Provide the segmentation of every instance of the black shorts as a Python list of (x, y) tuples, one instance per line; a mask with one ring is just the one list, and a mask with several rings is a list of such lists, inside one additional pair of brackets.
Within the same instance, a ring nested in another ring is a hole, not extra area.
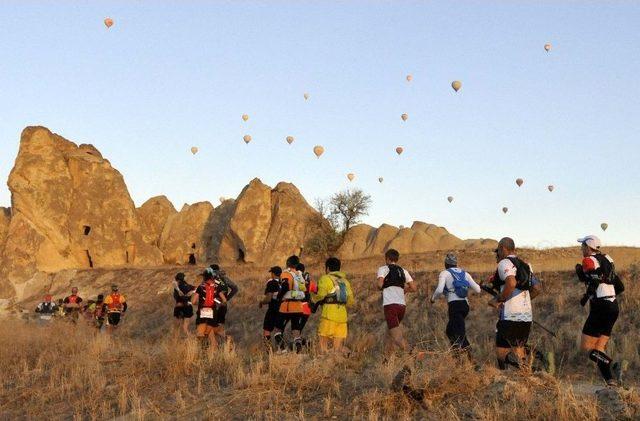
[(225, 324), (226, 320), (227, 308), (227, 306), (220, 306), (216, 311), (216, 320), (218, 324)]
[(174, 307), (174, 314), (173, 312), (174, 317), (180, 319), (189, 318), (193, 317), (193, 307), (190, 305), (185, 305), (183, 306), (178, 306)]
[(591, 300), (590, 305), (590, 310), (589, 315), (583, 327), (582, 333), (591, 337), (610, 336), (614, 325), (618, 317), (619, 309), (617, 301), (612, 302), (607, 300), (600, 299), (598, 300)]
[(279, 318), (279, 311), (270, 309), (266, 312), (264, 319), (263, 326), (263, 330), (266, 331), (271, 332), (278, 326)]
[(213, 318), (200, 318), (200, 313), (199, 309), (196, 313), (196, 325), (205, 324), (206, 324), (213, 327), (218, 327), (219, 325), (217, 317), (217, 309), (214, 309), (214, 311)]
[(524, 347), (527, 343), (531, 328), (532, 322), (523, 322), (517, 321), (499, 320), (496, 326), (496, 346), (501, 348)]
[(108, 324), (111, 325), (116, 326), (119, 324), (121, 317), (121, 313), (115, 312), (111, 313), (108, 313), (107, 316)]
[(449, 318), (446, 329), (446, 333), (452, 345), (460, 345), (463, 347), (469, 346), (466, 337), (466, 327), (465, 320), (469, 312), (469, 306), (466, 300), (456, 300), (448, 303), (448, 318)]
[(290, 322), (291, 324), (291, 329), (301, 331), (304, 325), (304, 315), (301, 313), (281, 313), (280, 311), (278, 318), (276, 326), (279, 330), (284, 331), (286, 326)]

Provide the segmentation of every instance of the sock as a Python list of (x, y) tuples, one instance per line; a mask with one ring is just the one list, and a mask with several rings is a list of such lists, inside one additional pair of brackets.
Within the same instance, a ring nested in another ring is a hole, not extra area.
[(505, 370), (507, 369), (507, 365), (506, 361), (498, 359), (497, 358), (498, 368), (501, 370)]
[(283, 334), (281, 333), (277, 333), (274, 335), (274, 339), (278, 348), (282, 349), (284, 347), (283, 340)]
[(294, 341), (296, 352), (299, 353), (302, 351), (302, 340), (299, 336), (298, 338), (295, 338)]
[(590, 351), (589, 357), (592, 361), (596, 362), (603, 378), (606, 381), (612, 380), (613, 376), (611, 368), (612, 359), (608, 356), (602, 352), (594, 349)]
[(507, 354), (505, 361), (505, 363), (514, 366), (514, 367), (519, 369), (520, 367), (520, 358), (515, 354), (511, 352)]

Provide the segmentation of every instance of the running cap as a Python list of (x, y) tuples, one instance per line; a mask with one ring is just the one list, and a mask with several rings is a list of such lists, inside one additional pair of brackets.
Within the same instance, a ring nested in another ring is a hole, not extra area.
[(282, 274), (282, 268), (278, 266), (274, 266), (269, 269), (269, 273), (273, 273), (274, 275), (279, 276)]
[(180, 281), (184, 281), (185, 279), (185, 274), (181, 272), (179, 273), (177, 273), (175, 277), (175, 280)]
[(579, 238), (577, 241), (582, 244), (585, 244), (590, 248), (594, 250), (599, 250), (601, 246), (601, 242), (599, 238), (597, 236), (593, 235), (588, 235), (583, 238)]
[(452, 252), (450, 252), (446, 254), (445, 260), (444, 262), (446, 265), (457, 266), (457, 256)]
[(115, 292), (116, 291), (118, 291), (119, 287), (118, 289), (118, 285), (115, 285), (115, 284), (111, 286), (111, 290)]

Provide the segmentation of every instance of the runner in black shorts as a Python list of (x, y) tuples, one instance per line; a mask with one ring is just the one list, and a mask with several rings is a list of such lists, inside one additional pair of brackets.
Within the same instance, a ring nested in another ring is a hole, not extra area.
[(585, 283), (587, 290), (580, 304), (585, 305), (589, 301), (590, 311), (582, 331), (581, 349), (587, 352), (590, 359), (596, 363), (605, 382), (610, 386), (616, 386), (621, 379), (621, 364), (613, 362), (612, 358), (605, 353), (606, 347), (619, 314), (619, 309), (616, 295), (625, 290), (622, 282), (616, 273), (613, 261), (610, 257), (600, 251), (601, 243), (598, 237), (591, 235), (577, 240), (582, 244), (582, 253), (583, 257), (582, 264), (576, 265), (576, 272), (580, 280)]
[(279, 296), (282, 270), (279, 266), (274, 266), (269, 270), (270, 278), (267, 282), (264, 293), (264, 298), (259, 303), (259, 309), (264, 305), (268, 306), (267, 312), (265, 314), (263, 325), (263, 339), (268, 349), (271, 349), (271, 335), (273, 331), (279, 323), (279, 313), (280, 301), (278, 297)]
[(177, 320), (177, 325), (181, 327), (185, 335), (189, 335), (189, 320), (193, 315), (193, 308), (190, 300), (195, 291), (195, 287), (186, 282), (184, 273), (179, 273), (175, 275), (175, 280), (173, 283), (173, 295), (175, 302), (173, 314), (175, 319)]

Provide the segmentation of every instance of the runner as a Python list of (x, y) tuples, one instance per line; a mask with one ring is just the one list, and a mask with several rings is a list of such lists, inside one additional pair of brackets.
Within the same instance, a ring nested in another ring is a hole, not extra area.
[(345, 273), (340, 271), (341, 267), (341, 263), (339, 259), (332, 257), (325, 262), (325, 274), (318, 281), (318, 293), (311, 295), (312, 305), (322, 305), (322, 312), (318, 330), (320, 350), (324, 353), (329, 352), (329, 343), (332, 342), (334, 352), (339, 353), (343, 353), (343, 345), (348, 333), (348, 320), (347, 307), (351, 307), (354, 303), (354, 296), (350, 282), (346, 278)]
[(211, 355), (217, 347), (216, 335), (215, 332), (219, 325), (215, 313), (220, 306), (226, 303), (226, 298), (222, 292), (216, 290), (216, 280), (211, 270), (206, 270), (203, 274), (203, 283), (198, 287), (192, 297), (192, 304), (197, 306), (196, 317), (196, 335), (201, 344), (203, 350), (209, 349)]
[(93, 312), (93, 316), (94, 326), (100, 331), (104, 325), (106, 310), (106, 306), (104, 302), (104, 294), (99, 294), (95, 303)]
[(466, 331), (465, 320), (469, 312), (469, 306), (467, 296), (469, 289), (477, 293), (481, 293), (481, 288), (473, 279), (471, 275), (458, 267), (457, 256), (453, 253), (448, 253), (445, 258), (444, 262), (445, 270), (439, 274), (439, 281), (435, 291), (431, 299), (431, 303), (435, 303), (436, 299), (442, 296), (446, 297), (448, 304), (448, 323), (446, 329), (446, 333), (452, 348), (458, 356), (463, 351), (470, 357), (470, 345), (466, 335)]
[(112, 285), (111, 288), (112, 292), (104, 299), (104, 303), (107, 314), (107, 331), (111, 331), (115, 330), (126, 312), (128, 307), (125, 296), (119, 293), (119, 289), (117, 285)]
[(290, 256), (286, 262), (286, 268), (281, 275), (282, 283), (282, 287), (279, 296), (281, 303), (279, 311), (280, 313), (279, 319), (274, 336), (275, 341), (278, 346), (280, 352), (286, 352), (286, 345), (284, 341), (284, 331), (286, 326), (290, 321), (294, 348), (297, 353), (302, 352), (303, 344), (301, 336), (303, 324), (303, 305), (305, 298), (306, 288), (302, 275), (296, 268), (300, 262), (298, 256)]
[(386, 265), (379, 268), (377, 272), (377, 280), (379, 289), (382, 290), (384, 315), (387, 323), (388, 331), (385, 338), (386, 346), (386, 354), (389, 355), (397, 349), (407, 352), (409, 351), (409, 345), (404, 337), (401, 323), (405, 315), (406, 307), (405, 292), (414, 292), (417, 290), (413, 280), (409, 272), (397, 265), (400, 255), (398, 251), (394, 249), (389, 249), (385, 254)]
[[(305, 298), (303, 304), (303, 314), (302, 318), (301, 331), (303, 331), (307, 323), (312, 312), (311, 309), (311, 292), (312, 286), (311, 275), (306, 270), (304, 263), (300, 263), (296, 266), (296, 270), (300, 272), (304, 280), (305, 286)], [(302, 340), (303, 346), (309, 345), (309, 341), (303, 337)]]
[(226, 304), (220, 306), (217, 310), (216, 314), (218, 326), (215, 334), (220, 337), (223, 341), (227, 339), (225, 328), (226, 318), (229, 303), (235, 295), (239, 292), (239, 288), (226, 274), (217, 264), (212, 264), (209, 269), (210, 269), (216, 280), (218, 290), (224, 294), (226, 298)]
[(69, 317), (71, 321), (75, 323), (78, 319), (82, 308), (82, 304), (83, 300), (78, 294), (78, 287), (72, 287), (71, 291), (71, 295), (67, 296), (63, 301), (63, 305), (65, 312), (65, 316)]
[(52, 300), (52, 296), (48, 294), (44, 297), (43, 302), (39, 303), (35, 310), (35, 312), (39, 314), (39, 319), (42, 324), (47, 323), (51, 321), (58, 310), (57, 305)]
[(589, 358), (597, 364), (603, 378), (608, 386), (617, 386), (621, 378), (621, 367), (619, 363), (613, 362), (610, 356), (605, 353), (613, 328), (619, 314), (619, 309), (616, 296), (624, 290), (624, 286), (616, 273), (613, 260), (607, 255), (600, 251), (601, 243), (599, 238), (593, 234), (577, 240), (582, 244), (582, 264), (576, 266), (576, 271), (580, 280), (586, 284), (587, 290), (580, 304), (584, 306), (588, 300), (590, 309), (589, 314), (582, 331), (581, 349), (588, 352)]
[(173, 285), (173, 295), (175, 302), (173, 315), (176, 320), (178, 329), (180, 328), (187, 337), (189, 334), (189, 321), (193, 316), (193, 308), (190, 300), (195, 291), (195, 287), (186, 282), (184, 273), (177, 273)]
[(265, 286), (264, 297), (259, 303), (259, 308), (262, 308), (264, 304), (268, 306), (263, 323), (263, 340), (268, 350), (272, 350), (271, 336), (278, 323), (279, 315), (279, 308), (281, 303), (278, 297), (281, 289), (281, 279), (282, 269), (278, 266), (274, 266), (269, 269), (270, 278)]
[(525, 348), (527, 344), (533, 318), (531, 300), (541, 293), (541, 287), (537, 280), (532, 274), (532, 269), (529, 265), (517, 257), (515, 243), (511, 238), (506, 237), (501, 239), (495, 252), (498, 266), (493, 278), (493, 289), (498, 292), (495, 298), (489, 301), (489, 305), (499, 310), (499, 320), (496, 327), (496, 355), (499, 369), (505, 370), (509, 364), (519, 368), (525, 359), (526, 353)]

